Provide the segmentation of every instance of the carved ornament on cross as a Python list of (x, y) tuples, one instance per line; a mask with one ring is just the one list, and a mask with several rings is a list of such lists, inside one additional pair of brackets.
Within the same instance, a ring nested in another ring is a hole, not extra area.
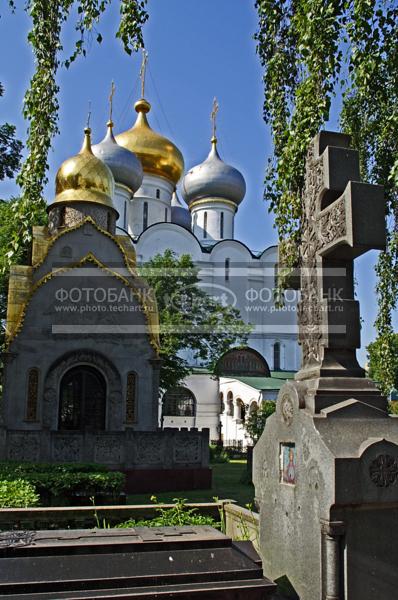
[(370, 249), (383, 249), (385, 245), (385, 211), (383, 190), (381, 186), (360, 182), (358, 151), (349, 148), (350, 139), (347, 135), (323, 131), (317, 135), (309, 147), (306, 164), (305, 183), (302, 197), (303, 201), (302, 239), (300, 249), (300, 300), (298, 306), (299, 340), (303, 356), (302, 368), (297, 378), (304, 379), (322, 376), (363, 376), (364, 372), (357, 363), (355, 352), (360, 345), (360, 329), (359, 304), (354, 298), (353, 260)]

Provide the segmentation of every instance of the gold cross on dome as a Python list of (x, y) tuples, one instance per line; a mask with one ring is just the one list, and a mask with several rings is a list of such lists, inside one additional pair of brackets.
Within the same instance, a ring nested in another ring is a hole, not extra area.
[(148, 53), (143, 47), (142, 52), (142, 60), (140, 72), (141, 84), (141, 97), (144, 98), (145, 92), (145, 86), (146, 70), (148, 59)]
[(91, 101), (89, 101), (88, 104), (88, 111), (86, 127), (88, 129), (90, 128), (91, 114)]
[(115, 86), (114, 81), (112, 81), (111, 86), (111, 90), (109, 98), (109, 104), (110, 108), (109, 115), (109, 121), (112, 122), (113, 112), (113, 100), (115, 92)]
[(216, 136), (216, 119), (219, 108), (219, 105), (216, 97), (214, 97), (213, 101), (213, 105), (211, 114), (212, 128), (212, 137), (215, 138)]

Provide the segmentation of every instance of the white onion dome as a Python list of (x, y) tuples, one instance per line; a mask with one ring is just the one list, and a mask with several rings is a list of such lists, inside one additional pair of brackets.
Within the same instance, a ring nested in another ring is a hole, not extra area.
[(107, 127), (107, 132), (103, 140), (92, 147), (93, 154), (107, 165), (112, 172), (116, 183), (126, 186), (133, 194), (138, 190), (142, 183), (143, 177), (143, 169), (141, 163), (135, 154), (131, 151), (119, 145), (116, 140), (113, 133), (113, 122), (108, 120)]
[(181, 202), (177, 195), (176, 191), (174, 191), (171, 202), (171, 222), (179, 225), (191, 231), (191, 215), (189, 211)]
[(237, 206), (243, 200), (246, 190), (246, 186), (245, 181), (241, 173), (235, 168), (225, 163), (220, 157), (217, 150), (217, 140), (214, 136), (211, 141), (212, 146), (209, 154), (205, 161), (199, 165), (193, 167), (184, 177), (182, 183), (182, 192), (184, 199), (190, 207), (193, 202), (206, 198), (217, 200), (218, 199), (225, 199), (233, 202)]

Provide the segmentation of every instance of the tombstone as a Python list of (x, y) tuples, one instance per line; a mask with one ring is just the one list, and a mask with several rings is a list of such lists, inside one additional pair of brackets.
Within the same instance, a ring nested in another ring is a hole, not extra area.
[(265, 573), (274, 580), (287, 581), (301, 600), (371, 600), (396, 597), (398, 581), (398, 421), (387, 414), (387, 401), (357, 363), (356, 350), (360, 345), (359, 305), (354, 296), (353, 260), (370, 249), (383, 249), (385, 242), (384, 202), (382, 187), (360, 182), (358, 152), (349, 148), (349, 136), (322, 131), (310, 144), (306, 166), (300, 278), (301, 297), (298, 309), (299, 337), (302, 349), (302, 366), (294, 381), (284, 385), (278, 396), (276, 413), (268, 419), (264, 433), (255, 448), (253, 476), (260, 513), (260, 545)]
[(76, 530), (38, 531), (12, 531), (0, 533), (0, 593), (4, 600), (18, 600), (100, 598), (152, 600), (156, 598), (168, 598), (216, 600), (265, 600), (271, 596), (277, 587), (263, 576), (260, 561), (250, 542), (232, 542), (231, 538), (208, 526), (178, 527)]

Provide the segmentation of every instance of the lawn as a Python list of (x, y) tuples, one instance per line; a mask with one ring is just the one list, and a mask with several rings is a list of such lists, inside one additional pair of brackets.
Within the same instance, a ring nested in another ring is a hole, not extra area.
[[(216, 464), (212, 464), (213, 477), (212, 488), (205, 490), (193, 490), (155, 493), (158, 501), (167, 503), (172, 502), (174, 498), (184, 498), (190, 502), (212, 502), (214, 497), (221, 499), (231, 499), (236, 501), (239, 505), (244, 506), (248, 503), (252, 503), (254, 498), (254, 488), (252, 484), (246, 483), (243, 479), (246, 473), (246, 461), (242, 460), (233, 460), (228, 463)], [(127, 500), (129, 504), (149, 504), (151, 494), (140, 494), (138, 495), (129, 495)]]

